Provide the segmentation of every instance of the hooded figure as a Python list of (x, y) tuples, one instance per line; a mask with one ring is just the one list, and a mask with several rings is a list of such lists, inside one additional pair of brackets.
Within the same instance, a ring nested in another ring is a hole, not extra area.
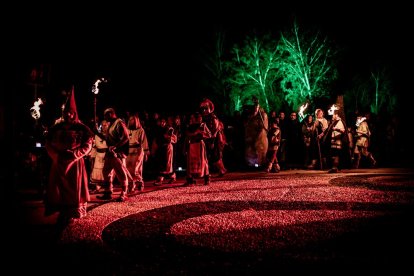
[(212, 101), (206, 98), (200, 103), (200, 108), (204, 116), (214, 112), (214, 105)]
[(74, 86), (72, 86), (72, 88), (64, 107), (63, 111), (63, 115), (70, 113), (73, 115), (69, 118), (75, 122), (79, 122), (79, 120), (76, 103), (75, 98), (74, 90)]
[(73, 219), (86, 216), (87, 203), (90, 199), (88, 188), (88, 180), (86, 167), (83, 157), (89, 153), (92, 147), (93, 141), (93, 132), (85, 125), (79, 121), (74, 94), (73, 86), (70, 94), (63, 110), (63, 120), (57, 123), (50, 128), (46, 138), (46, 149), (52, 161), (50, 172), (49, 182), (46, 188), (45, 209), (45, 215), (50, 215), (59, 211), (58, 223), (65, 225)]

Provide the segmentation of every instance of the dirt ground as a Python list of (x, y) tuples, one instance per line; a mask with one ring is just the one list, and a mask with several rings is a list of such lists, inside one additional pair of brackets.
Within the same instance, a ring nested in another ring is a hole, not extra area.
[(277, 173), (248, 172), (242, 173), (230, 173), (221, 178), (213, 178), (210, 185), (183, 186), (183, 179), (179, 179), (177, 183), (154, 187), (147, 182), (144, 192), (134, 194), (125, 202), (103, 202), (93, 196), (87, 217), (75, 221), (62, 230), (55, 226), (55, 217), (43, 217), (42, 200), (34, 190), (20, 190), (16, 198), (14, 229), (9, 237), (12, 247), (9, 256), (20, 264), (15, 271), (58, 275), (76, 273), (80, 275), (245, 275), (287, 272), (317, 272), (329, 274), (367, 272), (384, 272), (397, 273), (409, 268), (413, 258), (412, 249), (414, 245), (412, 219), (414, 203), (414, 172), (407, 169), (381, 169), (344, 170), (336, 174), (329, 174), (324, 171), (310, 171), (294, 170)]

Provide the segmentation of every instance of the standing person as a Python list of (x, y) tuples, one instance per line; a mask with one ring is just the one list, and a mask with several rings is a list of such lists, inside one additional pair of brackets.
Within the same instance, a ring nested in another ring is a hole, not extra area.
[(372, 167), (376, 166), (376, 161), (373, 156), (371, 152), (370, 153), (368, 149), (369, 147), (369, 141), (371, 134), (368, 123), (367, 124), (366, 117), (359, 116), (357, 117), (356, 126), (357, 128), (355, 132), (356, 132), (356, 140), (354, 150), (354, 168), (359, 168), (361, 157), (361, 155), (364, 155), (370, 162)]
[(286, 126), (286, 140), (287, 138), (286, 145), (286, 154), (287, 168), (292, 169), (297, 169), (302, 167), (303, 148), (304, 148), (302, 137), (302, 127), (300, 122), (297, 117), (297, 112), (290, 112), (290, 118), (287, 122), (285, 128)]
[(337, 173), (339, 170), (341, 152), (344, 147), (343, 138), (344, 135), (347, 135), (345, 125), (339, 115), (339, 111), (334, 105), (330, 111), (332, 115), (332, 119), (327, 131), (326, 139), (330, 139), (330, 154), (332, 162), (332, 166), (328, 173)]
[[(90, 178), (91, 183), (94, 188), (91, 193), (98, 193), (104, 181), (104, 179), (102, 171), (104, 164), (105, 155), (108, 149), (106, 142), (100, 135), (95, 134), (94, 141), (94, 146), (91, 152), (92, 168)], [(102, 120), (101, 125), (101, 133), (106, 134), (109, 128), (109, 124), (106, 120)]]
[(327, 143), (323, 143), (323, 138), (326, 133), (329, 124), (327, 119), (324, 116), (324, 110), (317, 108), (315, 112), (316, 119), (314, 123), (314, 133), (311, 137), (311, 149), (310, 147), (311, 152), (310, 154), (312, 159), (311, 163), (307, 168), (312, 170), (318, 167), (322, 170), (322, 169), (327, 167), (326, 157), (328, 154), (328, 149)]
[(214, 112), (214, 105), (212, 101), (208, 99), (204, 99), (200, 104), (201, 113), (204, 121), (211, 132), (211, 138), (205, 140), (207, 151), (208, 159), (218, 171), (218, 176), (223, 176), (227, 171), (224, 165), (223, 160), (223, 151), (226, 144), (227, 144), (226, 139), (224, 132), (224, 126), (222, 122), (218, 118)]
[(74, 94), (74, 87), (71, 92), (63, 110), (63, 119), (59, 122), (51, 127), (47, 133), (45, 146), (48, 154), (52, 161), (49, 180), (46, 188), (45, 207), (45, 215), (50, 215), (59, 211), (58, 224), (65, 225), (75, 218), (81, 218), (87, 215), (87, 204), (90, 199), (88, 188), (88, 182), (87, 169), (85, 164), (84, 157), (89, 153), (92, 148), (93, 142), (93, 133), (89, 127), (79, 121)]
[(206, 124), (202, 122), (202, 116), (197, 112), (190, 117), (190, 123), (186, 132), (185, 143), (186, 147), (187, 161), (187, 179), (185, 185), (189, 185), (196, 184), (196, 178), (204, 177), (204, 185), (210, 184), (209, 169), (206, 147), (203, 139), (207, 139), (211, 137), (211, 133)]
[(286, 159), (287, 139), (287, 122), (286, 115), (284, 111), (279, 111), (278, 121), (278, 125), (280, 129), (281, 133), (281, 139), (279, 148), (277, 153), (278, 157), (278, 160), (282, 170), (287, 168), (286, 167)]
[(278, 161), (277, 154), (281, 139), (281, 132), (279, 126), (278, 126), (276, 118), (275, 117), (269, 125), (269, 131), (267, 135), (268, 139), (268, 148), (266, 156), (267, 158), (268, 164), (267, 162), (266, 172), (270, 172), (272, 171), (276, 173), (280, 172), (280, 167)]
[(126, 160), (126, 164), (127, 168), (133, 179), (133, 183), (130, 186), (130, 192), (133, 192), (136, 188), (140, 191), (144, 190), (143, 169), (144, 162), (148, 160), (149, 148), (148, 143), (145, 131), (142, 126), (138, 115), (130, 115), (128, 122), (129, 152)]
[(165, 118), (160, 119), (160, 124), (157, 128), (152, 147), (155, 155), (156, 166), (158, 171), (158, 175), (156, 180), (153, 185), (160, 186), (163, 182), (165, 178), (169, 179), (168, 183), (170, 184), (176, 181), (176, 174), (173, 169), (174, 148), (173, 146), (177, 141), (177, 137), (174, 132), (174, 128), (167, 125)]
[(313, 120), (313, 116), (310, 114), (308, 114), (302, 123), (302, 134), (304, 146), (304, 167), (306, 168), (310, 163), (312, 159), (311, 156), (311, 144), (312, 140), (314, 137), (314, 130), (315, 124)]
[(122, 188), (120, 197), (116, 200), (122, 202), (127, 199), (128, 185), (128, 176), (129, 174), (126, 168), (126, 156), (128, 155), (129, 147), (128, 130), (123, 120), (117, 117), (115, 110), (112, 108), (107, 108), (104, 112), (104, 119), (110, 123), (107, 133), (101, 137), (106, 141), (108, 147), (108, 151), (105, 156), (105, 161), (102, 170), (104, 180), (103, 185), (105, 190), (102, 196), (98, 196), (97, 199), (108, 200), (112, 199), (113, 188), (112, 175), (114, 172)]
[(253, 96), (252, 99), (253, 104), (250, 110), (245, 123), (245, 161), (248, 166), (256, 168), (258, 167), (265, 168), (267, 164), (266, 155), (268, 148), (268, 140), (267, 135), (268, 129), (268, 118), (267, 114), (264, 110), (259, 104), (259, 101), (257, 97)]

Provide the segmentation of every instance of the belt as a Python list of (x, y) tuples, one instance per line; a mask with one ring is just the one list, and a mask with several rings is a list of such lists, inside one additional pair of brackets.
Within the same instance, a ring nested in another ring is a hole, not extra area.
[(129, 148), (139, 148), (142, 146), (139, 144), (132, 144), (134, 145), (129, 145)]
[(95, 150), (99, 153), (106, 153), (108, 149), (109, 148), (98, 148)]

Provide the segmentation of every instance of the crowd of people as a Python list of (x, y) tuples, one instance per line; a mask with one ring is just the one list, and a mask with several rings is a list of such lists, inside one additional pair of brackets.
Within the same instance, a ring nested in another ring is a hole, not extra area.
[(102, 120), (89, 125), (79, 121), (73, 89), (66, 104), (61, 118), (47, 132), (45, 145), (49, 156), (52, 161), (45, 199), (46, 216), (59, 211), (59, 222), (66, 223), (75, 218), (81, 218), (86, 215), (87, 203), (90, 199), (90, 193), (100, 193), (99, 200), (112, 200), (114, 181), (118, 181), (122, 191), (116, 201), (125, 202), (131, 193), (144, 190), (144, 171), (154, 171), (154, 186), (176, 182), (176, 171), (186, 171), (186, 186), (194, 185), (199, 178), (204, 185), (210, 185), (211, 173), (215, 173), (217, 177), (223, 177), (227, 172), (229, 167), (236, 168), (251, 168), (269, 173), (277, 173), (283, 170), (295, 169), (326, 170), (330, 173), (336, 173), (346, 167), (360, 168), (362, 156), (368, 161), (370, 166), (376, 166), (376, 160), (370, 150), (371, 131), (366, 116), (358, 114), (356, 123), (348, 127), (340, 116), (339, 107), (333, 104), (326, 119), (323, 109), (318, 108), (300, 120), (297, 112), (291, 112), (288, 120), (284, 111), (267, 113), (260, 105), (257, 98), (253, 98), (251, 107), (236, 115), (233, 122), (225, 122), (216, 115), (213, 101), (204, 98), (197, 109), (187, 117), (177, 116), (162, 117), (156, 112), (151, 119), (148, 114), (140, 114), (136, 112), (126, 112), (124, 117), (118, 117), (114, 108), (110, 107), (105, 109)]

